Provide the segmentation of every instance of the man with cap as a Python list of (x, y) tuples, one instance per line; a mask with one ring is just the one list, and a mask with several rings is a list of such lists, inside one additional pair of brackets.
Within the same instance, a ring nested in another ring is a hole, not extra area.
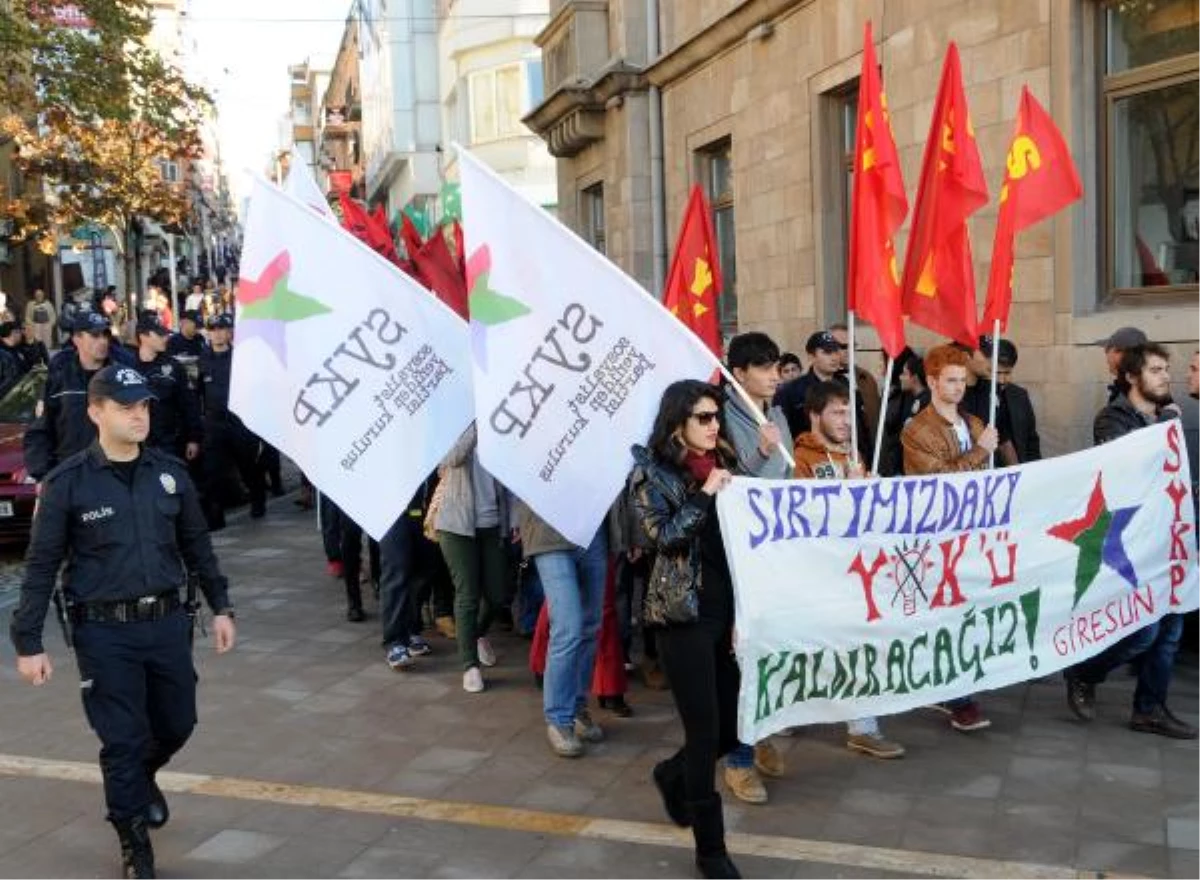
[(0, 398), (27, 372), (28, 368), (22, 355), (20, 349), (22, 342), (22, 329), (20, 323), (14, 319), (10, 319), (0, 322)]
[(24, 363), (26, 372), (37, 366), (44, 366), (48, 365), (50, 358), (47, 347), (40, 337), (39, 331), (33, 324), (26, 322), (22, 328), (22, 340), (17, 350)]
[(39, 480), (70, 456), (88, 447), (96, 437), (95, 425), (87, 418), (87, 397), (88, 381), (102, 368), (114, 362), (123, 362), (114, 349), (110, 351), (109, 320), (95, 311), (80, 311), (75, 314), (71, 328), (71, 347), (63, 349), (51, 359), (42, 398), (35, 407), (35, 418), (26, 431), (23, 442), (25, 466), (31, 478)]
[(192, 661), (188, 610), (180, 595), (188, 569), (194, 572), (213, 614), (212, 630), (218, 654), (233, 648), (236, 633), (227, 584), (215, 558), (195, 489), (181, 461), (143, 444), (150, 429), (151, 388), (140, 373), (128, 366), (110, 365), (96, 372), (87, 386), (87, 417), (97, 429), (96, 439), (45, 475), (34, 520), (20, 600), (10, 626), (20, 676), (36, 686), (48, 682), (54, 670), (41, 636), (59, 568), (66, 562), (62, 580), (68, 645), (75, 648), (85, 715), (101, 741), (100, 759), (108, 817), (119, 837), (126, 877), (155, 877), (154, 858), (148, 831), (166, 823), (170, 811), (154, 776), (187, 741), (196, 723), (196, 678)]
[(176, 357), (186, 356), (198, 359), (208, 347), (207, 342), (199, 331), (201, 320), (199, 312), (195, 310), (186, 310), (181, 313), (179, 331), (171, 335), (167, 347), (167, 353)]
[(154, 311), (148, 309), (139, 316), (136, 327), (136, 335), (138, 346), (136, 368), (145, 378), (156, 398), (150, 405), (150, 429), (146, 445), (191, 461), (199, 455), (202, 436), (202, 427), (199, 401), (182, 365), (166, 353), (169, 331)]
[[(804, 348), (810, 359), (809, 369), (799, 378), (780, 386), (774, 397), (773, 405), (781, 408), (787, 420), (790, 434), (794, 437), (798, 437), (812, 429), (806, 406), (807, 395), (810, 389), (821, 382), (834, 381), (849, 387), (847, 373), (842, 370), (844, 346), (832, 332), (823, 330), (812, 333)], [(864, 459), (869, 456), (874, 439), (866, 429), (863, 398), (859, 396), (857, 400), (858, 444), (859, 453)]]
[(229, 400), (233, 351), (231, 342), (233, 323), (232, 315), (222, 314), (209, 319), (209, 349), (200, 360), (200, 372), (204, 410), (204, 432), (203, 463), (205, 479), (204, 502), (210, 529), (216, 530), (224, 527), (225, 521), (221, 492), (222, 486), (231, 465), (235, 465), (250, 496), (250, 516), (257, 519), (265, 515), (265, 492), (264, 475), (260, 464), (261, 442), (229, 408)]
[(1107, 402), (1112, 404), (1121, 393), (1119, 386), (1119, 367), (1122, 355), (1127, 349), (1146, 344), (1149, 340), (1146, 334), (1137, 327), (1120, 327), (1107, 338), (1098, 340), (1096, 344), (1103, 346), (1108, 372), (1113, 381), (1107, 386), (1108, 395)]
[[(1041, 460), (1040, 439), (1037, 431), (1036, 416), (1028, 391), (1012, 381), (1013, 370), (1018, 359), (1018, 350), (1010, 340), (1001, 338), (998, 342), (996, 355), (998, 368), (996, 379), (999, 407), (1005, 409), (1012, 450), (1018, 463), (1024, 463)], [(981, 338), (980, 352), (990, 361), (993, 350), (991, 337), (985, 336)]]

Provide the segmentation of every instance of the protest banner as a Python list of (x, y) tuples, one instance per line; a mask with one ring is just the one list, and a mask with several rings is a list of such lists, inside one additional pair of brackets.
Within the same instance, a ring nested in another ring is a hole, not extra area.
[(548, 523), (576, 545), (588, 546), (632, 466), (630, 446), (647, 440), (665, 387), (678, 379), (706, 379), (718, 364), (702, 342), (628, 275), (544, 211), (530, 203), (465, 150), (459, 149), (479, 453), (481, 464)]
[(321, 491), (376, 539), (382, 536), (406, 507), (409, 499), (472, 420), (469, 343), (466, 324), (411, 278), (319, 214), (260, 179), (254, 185), (241, 264), (230, 405), (252, 431), (287, 454)]
[(1181, 613), (1198, 608), (1195, 527), (1182, 426), (1175, 421), (1138, 431), (1106, 445), (1067, 456), (1006, 469), (924, 477), (843, 481), (779, 481), (738, 478), (718, 496), (718, 511), (736, 592), (737, 652), (742, 671), (739, 711), (741, 741), (754, 742), (785, 727), (900, 712), (1054, 673), (1099, 652), (1168, 613)]

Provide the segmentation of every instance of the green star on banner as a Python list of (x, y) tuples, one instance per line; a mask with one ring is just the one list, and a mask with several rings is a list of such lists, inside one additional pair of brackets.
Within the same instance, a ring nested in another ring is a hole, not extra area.
[(447, 181), (442, 185), (439, 195), (439, 200), (441, 204), (442, 219), (443, 223), (462, 220), (461, 189), (459, 182)]

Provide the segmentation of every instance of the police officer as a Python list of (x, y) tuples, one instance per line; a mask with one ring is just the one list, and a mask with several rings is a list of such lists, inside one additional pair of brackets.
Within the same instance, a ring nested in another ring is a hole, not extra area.
[(152, 393), (143, 376), (131, 367), (112, 365), (102, 369), (88, 382), (87, 415), (99, 431), (96, 441), (68, 458), (45, 477), (34, 522), (19, 605), (10, 624), (21, 677), (37, 686), (49, 681), (53, 668), (42, 642), (43, 627), (59, 567), (66, 562), (62, 580), (69, 643), (75, 647), (85, 713), (102, 744), (99, 758), (109, 819), (119, 835), (126, 877), (154, 877), (154, 859), (148, 829), (165, 824), (170, 814), (154, 775), (187, 742), (196, 722), (195, 681), (189, 634), (191, 624), (179, 591), (185, 580), (184, 564), (195, 573), (213, 614), (212, 629), (218, 654), (233, 648), (236, 632), (227, 587), (213, 552), (195, 489), (181, 461), (143, 445), (149, 431)]
[(146, 310), (139, 316), (136, 326), (138, 348), (136, 366), (148, 382), (155, 396), (150, 406), (150, 430), (146, 445), (191, 461), (199, 455), (202, 436), (202, 426), (199, 400), (187, 378), (184, 367), (165, 352), (170, 331), (163, 325), (155, 312)]
[(209, 346), (199, 331), (200, 319), (199, 311), (187, 310), (181, 313), (179, 332), (172, 334), (167, 344), (167, 353), (177, 358), (184, 357), (200, 358)]
[(224, 527), (225, 519), (220, 489), (232, 464), (236, 466), (250, 496), (250, 516), (257, 519), (265, 515), (265, 487), (260, 460), (262, 443), (228, 407), (233, 353), (231, 342), (233, 323), (232, 315), (222, 314), (209, 320), (209, 337), (210, 349), (200, 361), (200, 370), (204, 408), (204, 433), (203, 462), (205, 478), (204, 500), (210, 528), (216, 530)]
[(35, 418), (26, 431), (23, 442), (25, 465), (30, 476), (38, 481), (59, 464), (75, 453), (86, 448), (96, 437), (95, 425), (87, 418), (87, 391), (89, 379), (110, 362), (123, 362), (124, 356), (110, 349), (109, 322), (103, 315), (92, 311), (76, 312), (72, 323), (71, 346), (59, 352), (51, 359), (43, 395), (35, 410)]
[(18, 348), (18, 352), (25, 364), (26, 372), (37, 366), (44, 366), (49, 364), (49, 353), (45, 343), (40, 340), (34, 327), (26, 322), (22, 329), (22, 341)]
[(22, 332), (20, 323), (15, 320), (0, 321), (0, 396), (6, 393), (28, 370), (25, 360), (21, 355)]

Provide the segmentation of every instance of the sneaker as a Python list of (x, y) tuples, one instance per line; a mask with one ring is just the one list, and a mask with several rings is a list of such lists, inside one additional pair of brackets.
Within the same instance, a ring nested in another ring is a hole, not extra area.
[(456, 625), (453, 617), (447, 616), (439, 616), (434, 618), (434, 624), (437, 631), (444, 637), (451, 640), (456, 639)]
[(422, 637), (418, 635), (414, 635), (410, 637), (407, 648), (409, 654), (415, 657), (428, 655), (432, 653), (432, 648), (428, 642)]
[(365, 613), (361, 606), (352, 606), (347, 609), (346, 616), (348, 621), (357, 623), (365, 621), (366, 617)]
[(1173, 715), (1167, 707), (1160, 706), (1150, 713), (1139, 713), (1135, 711), (1131, 717), (1130, 728), (1135, 731), (1149, 733), (1175, 739), (1188, 740), (1197, 738), (1197, 728), (1190, 725)]
[(410, 669), (413, 665), (413, 658), (411, 653), (407, 647), (397, 644), (388, 648), (386, 655), (386, 661), (389, 667), (395, 671), (400, 671)]
[(328, 575), (334, 578), (341, 579), (344, 573), (343, 562), (334, 560), (336, 561), (328, 561), (326, 569)]
[(903, 757), (907, 751), (901, 744), (890, 741), (880, 734), (849, 734), (846, 743), (848, 749), (861, 752), (880, 759), (894, 759)]
[(972, 701), (961, 706), (950, 710), (950, 723), (953, 728), (961, 732), (973, 732), (991, 727), (991, 721), (985, 717), (978, 703)]
[(576, 734), (575, 728), (571, 726), (549, 724), (547, 728), (547, 737), (551, 747), (559, 757), (572, 758), (581, 756), (584, 749), (583, 744)]
[(592, 718), (588, 710), (584, 708), (575, 713), (574, 730), (580, 740), (591, 743), (597, 743), (603, 741), (605, 737), (603, 730)]
[(754, 746), (754, 765), (761, 775), (771, 778), (782, 778), (785, 772), (785, 764), (781, 755), (770, 740), (764, 740)]
[(1066, 680), (1067, 704), (1074, 715), (1082, 721), (1089, 722), (1095, 719), (1095, 685), (1081, 680), (1068, 674)]
[(767, 791), (755, 767), (731, 767), (725, 766), (723, 773), (724, 782), (734, 796), (745, 803), (754, 804), (767, 804), (768, 796)]
[(485, 637), (480, 637), (477, 641), (477, 651), (480, 663), (486, 667), (492, 667), (496, 665), (497, 659), (495, 652), (491, 645), (490, 641)]
[(483, 677), (479, 667), (473, 666), (464, 672), (463, 679), (463, 690), (469, 693), (480, 693), (484, 691), (485, 685)]

